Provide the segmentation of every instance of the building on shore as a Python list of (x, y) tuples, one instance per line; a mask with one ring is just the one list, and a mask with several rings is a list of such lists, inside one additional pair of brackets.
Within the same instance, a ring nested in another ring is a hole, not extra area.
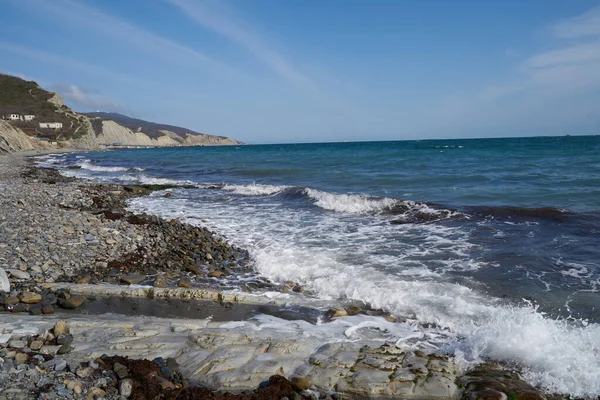
[(60, 122), (41, 122), (40, 121), (39, 126), (41, 129), (61, 129), (63, 126), (64, 125)]
[(34, 119), (35, 119), (35, 115), (31, 115), (29, 114), (25, 115), (15, 114), (10, 114), (1, 118), (4, 119), (12, 121), (30, 121)]

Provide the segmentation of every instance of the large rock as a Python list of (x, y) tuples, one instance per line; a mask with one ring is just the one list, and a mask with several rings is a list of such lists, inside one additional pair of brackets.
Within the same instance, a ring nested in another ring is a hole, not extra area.
[(34, 304), (38, 303), (42, 300), (42, 296), (40, 294), (27, 291), (25, 291), (20, 295), (20, 300), (24, 303), (30, 304)]
[(16, 269), (7, 269), (8, 273), (13, 277), (17, 279), (22, 279), (26, 280), (31, 279), (31, 275), (28, 273), (27, 272)]
[(4, 269), (0, 267), (0, 291), (9, 292), (10, 292), (10, 282), (8, 277)]

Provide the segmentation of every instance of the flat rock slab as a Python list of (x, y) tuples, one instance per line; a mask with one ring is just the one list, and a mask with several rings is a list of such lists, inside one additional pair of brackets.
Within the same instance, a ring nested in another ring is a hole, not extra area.
[[(105, 314), (93, 318), (77, 317), (69, 319), (69, 327), (74, 339), (69, 357), (82, 360), (98, 357), (103, 354), (152, 359), (159, 357), (175, 357), (183, 374), (192, 383), (214, 388), (233, 390), (253, 389), (273, 375), (303, 378), (304, 384), (323, 392), (342, 392), (352, 397), (455, 398), (458, 394), (453, 360), (449, 358), (400, 348), (394, 345), (367, 341), (345, 341), (323, 344), (325, 333), (302, 334), (309, 325), (304, 321), (285, 321), (288, 326), (254, 325), (251, 321), (229, 322), (214, 322), (209, 319), (195, 320), (168, 319), (147, 317), (127, 317)], [(0, 314), (0, 324), (5, 332), (41, 332), (52, 327), (58, 318), (51, 315), (42, 319), (29, 316), (16, 317), (11, 314)]]

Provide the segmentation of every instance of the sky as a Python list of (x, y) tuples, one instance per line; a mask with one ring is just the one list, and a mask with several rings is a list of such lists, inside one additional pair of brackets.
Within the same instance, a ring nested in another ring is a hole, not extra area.
[(600, 1), (574, 0), (113, 0), (0, 0), (0, 72), (20, 76), (59, 93), (74, 110), (117, 112), (141, 119), (182, 126), (201, 132), (227, 136), (250, 143), (316, 142), (350, 140), (382, 140), (600, 134)]

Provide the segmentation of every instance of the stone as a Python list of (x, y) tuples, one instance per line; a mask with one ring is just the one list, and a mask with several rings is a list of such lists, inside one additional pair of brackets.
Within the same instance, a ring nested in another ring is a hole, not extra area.
[(41, 315), (42, 313), (42, 308), (40, 304), (35, 304), (30, 308), (29, 313), (32, 315)]
[(328, 314), (330, 318), (336, 318), (341, 317), (348, 316), (348, 315), (347, 311), (343, 308), (339, 307), (335, 307), (328, 310)]
[(29, 304), (34, 304), (38, 303), (42, 300), (42, 296), (39, 294), (27, 291), (25, 291), (21, 294), (20, 298), (21, 302)]
[(166, 287), (168, 282), (167, 281), (166, 277), (163, 275), (157, 275), (154, 280), (153, 285), (155, 287), (162, 288)]
[(51, 305), (44, 305), (41, 310), (43, 314), (47, 315), (50, 314), (54, 314), (54, 307)]
[(290, 378), (290, 382), (295, 391), (303, 391), (310, 388), (311, 384), (310, 380), (304, 377), (297, 376), (293, 376)]
[(163, 390), (166, 389), (175, 389), (175, 385), (171, 382), (167, 380), (163, 380), (165, 381), (160, 381), (159, 384)]
[(53, 331), (54, 336), (57, 336), (63, 334), (68, 334), (69, 332), (69, 326), (68, 322), (64, 320), (61, 320), (56, 322), (54, 326)]
[(59, 345), (71, 344), (73, 340), (73, 336), (70, 334), (61, 334), (56, 337), (56, 344)]
[(7, 274), (3, 268), (0, 268), (0, 291), (6, 292), (6, 293), (10, 292), (10, 282)]
[(219, 278), (223, 276), (224, 274), (224, 273), (218, 270), (212, 270), (208, 275), (208, 277)]
[(74, 295), (76, 296), (72, 296), (68, 299), (60, 299), (58, 300), (58, 304), (61, 308), (68, 309), (76, 309), (80, 307), (85, 301), (86, 300), (85, 296), (79, 295)]
[(17, 365), (26, 364), (29, 358), (27, 354), (22, 353), (18, 353), (15, 357), (15, 362)]
[(128, 285), (138, 284), (142, 282), (146, 279), (146, 275), (133, 274), (129, 274), (131, 275), (123, 275), (119, 277), (120, 281), (123, 283), (130, 284)]
[(62, 371), (66, 369), (67, 365), (67, 361), (63, 359), (58, 359), (58, 360), (54, 366), (54, 370), (58, 372), (58, 371)]
[(79, 284), (88, 284), (90, 281), (91, 277), (89, 276), (85, 276), (76, 280), (76, 283)]
[(30, 305), (25, 303), (17, 303), (19, 304), (14, 304), (10, 310), (10, 311), (15, 313), (24, 312), (28, 312), (30, 309)]
[(70, 344), (65, 344), (61, 346), (58, 349), (56, 354), (60, 355), (68, 353), (72, 350), (72, 348)]
[(8, 343), (8, 347), (11, 348), (17, 349), (21, 349), (27, 346), (27, 341), (23, 340), (19, 340), (13, 339), (15, 340), (10, 340)]
[(21, 301), (20, 300), (18, 297), (14, 296), (10, 296), (4, 299), (4, 304), (8, 306), (11, 305), (17, 304)]
[(194, 273), (196, 275), (204, 275), (204, 271), (199, 267), (195, 265), (190, 265), (187, 267), (187, 271)]
[(118, 376), (118, 377), (122, 379), (127, 377), (129, 373), (128, 369), (123, 365), (117, 362), (113, 365), (113, 370)]
[(129, 398), (131, 396), (133, 388), (133, 382), (131, 379), (127, 378), (128, 379), (122, 379), (119, 383), (119, 394), (124, 397)]
[(186, 276), (182, 277), (181, 277), (178, 283), (178, 287), (186, 288), (190, 288), (192, 285), (190, 278)]
[(107, 394), (105, 391), (98, 387), (93, 387), (88, 390), (88, 398), (91, 396), (97, 398), (101, 398), (106, 396)]
[(62, 346), (54, 345), (43, 345), (39, 352), (40, 354), (49, 355), (56, 355), (58, 351)]
[(30, 346), (31, 350), (35, 351), (39, 351), (40, 350), (44, 343), (43, 341), (39, 340), (34, 340), (31, 344)]
[(18, 269), (9, 269), (5, 272), (8, 272), (12, 277), (16, 279), (27, 280), (31, 279), (31, 275), (28, 273), (24, 271), (22, 271)]
[(345, 308), (345, 310), (347, 313), (347, 315), (351, 315), (350, 316), (359, 314), (362, 310), (361, 307), (357, 306), (349, 306)]
[(92, 374), (94, 370), (90, 367), (85, 367), (87, 368), (81, 368), (76, 371), (76, 375), (82, 379), (87, 377), (91, 374)]

